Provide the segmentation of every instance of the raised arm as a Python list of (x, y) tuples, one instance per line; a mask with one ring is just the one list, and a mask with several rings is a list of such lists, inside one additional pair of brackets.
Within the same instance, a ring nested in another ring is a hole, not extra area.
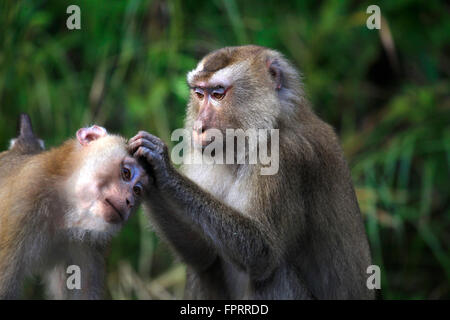
[(129, 141), (129, 146), (135, 157), (144, 158), (150, 166), (155, 180), (155, 188), (164, 195), (167, 201), (172, 201), (180, 209), (167, 213), (178, 217), (173, 220), (183, 220), (190, 224), (202, 234), (215, 251), (248, 272), (250, 276), (256, 279), (263, 279), (270, 275), (277, 262), (276, 251), (270, 236), (274, 232), (267, 232), (263, 223), (255, 219), (250, 218), (226, 205), (202, 189), (175, 169), (170, 162), (166, 145), (158, 138), (146, 132), (141, 131)]

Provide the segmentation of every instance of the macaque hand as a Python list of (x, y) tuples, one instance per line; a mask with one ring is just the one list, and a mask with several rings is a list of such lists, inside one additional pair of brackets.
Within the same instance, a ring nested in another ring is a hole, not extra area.
[(145, 160), (152, 170), (148, 175), (152, 175), (155, 180), (155, 185), (158, 187), (163, 187), (169, 180), (172, 171), (172, 167), (168, 153), (168, 149), (165, 143), (157, 137), (145, 131), (141, 131), (128, 141), (128, 149), (133, 156), (138, 159), (140, 158)]

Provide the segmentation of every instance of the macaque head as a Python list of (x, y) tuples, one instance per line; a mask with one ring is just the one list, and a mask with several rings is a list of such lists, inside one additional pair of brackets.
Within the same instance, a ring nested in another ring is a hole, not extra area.
[(220, 130), (224, 135), (226, 129), (271, 129), (278, 128), (280, 119), (292, 117), (301, 96), (301, 87), (298, 73), (281, 54), (273, 50), (257, 46), (250, 45), (238, 47), (227, 47), (210, 53), (201, 60), (195, 69), (188, 73), (187, 81), (191, 91), (187, 120), (187, 126), (192, 128), (195, 144), (204, 146), (210, 143), (205, 135), (205, 131), (212, 128)]
[(91, 127), (79, 129), (76, 134), (78, 151), (76, 157), (78, 162), (77, 168), (69, 180), (68, 187), (72, 201), (72, 209), (66, 220), (66, 225), (71, 229), (83, 235), (87, 232), (104, 235), (112, 234), (119, 230), (137, 208), (148, 186), (148, 177), (141, 165), (127, 151), (126, 140), (119, 136), (108, 134), (104, 128), (95, 125)]

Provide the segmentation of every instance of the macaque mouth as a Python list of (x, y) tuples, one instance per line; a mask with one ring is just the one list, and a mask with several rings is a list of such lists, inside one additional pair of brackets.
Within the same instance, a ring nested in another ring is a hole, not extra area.
[(121, 221), (124, 221), (123, 215), (121, 213), (106, 197), (105, 202), (107, 203), (112, 207), (119, 217)]
[(215, 141), (215, 136), (211, 136), (210, 139), (206, 139), (206, 131), (203, 131), (203, 132), (199, 134), (195, 131), (194, 132), (194, 136), (193, 136), (195, 143), (203, 149), (203, 150), (209, 145), (213, 142)]

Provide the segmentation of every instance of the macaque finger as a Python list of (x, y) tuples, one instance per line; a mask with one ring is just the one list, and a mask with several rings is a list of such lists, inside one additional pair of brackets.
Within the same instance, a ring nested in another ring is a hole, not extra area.
[[(129, 140), (128, 143), (129, 150), (130, 150), (132, 154), (137, 148), (145, 142), (152, 144), (152, 141), (145, 136), (144, 136), (140, 133), (138, 133), (138, 134)], [(147, 145), (148, 148), (152, 147), (149, 145)]]
[(134, 137), (129, 140), (129, 143), (131, 143), (137, 140), (142, 138), (143, 139), (150, 141), (156, 145), (160, 146), (164, 145), (164, 142), (162, 140), (155, 136), (145, 131), (139, 131)]
[(147, 148), (151, 150), (157, 150), (158, 147), (154, 145), (151, 141), (142, 138), (138, 138), (138, 139), (130, 143), (128, 147), (130, 152), (133, 154), (139, 149), (137, 148), (143, 147)]
[(129, 142), (132, 142), (136, 140), (141, 138), (148, 137), (150, 134), (148, 132), (144, 131), (139, 131), (136, 135), (129, 140)]
[(137, 134), (128, 140), (128, 144), (129, 144), (142, 137), (141, 136), (139, 133)]
[(153, 160), (154, 158), (150, 149), (146, 147), (140, 146), (139, 146), (133, 155), (136, 158), (145, 158), (149, 164), (153, 165)]

